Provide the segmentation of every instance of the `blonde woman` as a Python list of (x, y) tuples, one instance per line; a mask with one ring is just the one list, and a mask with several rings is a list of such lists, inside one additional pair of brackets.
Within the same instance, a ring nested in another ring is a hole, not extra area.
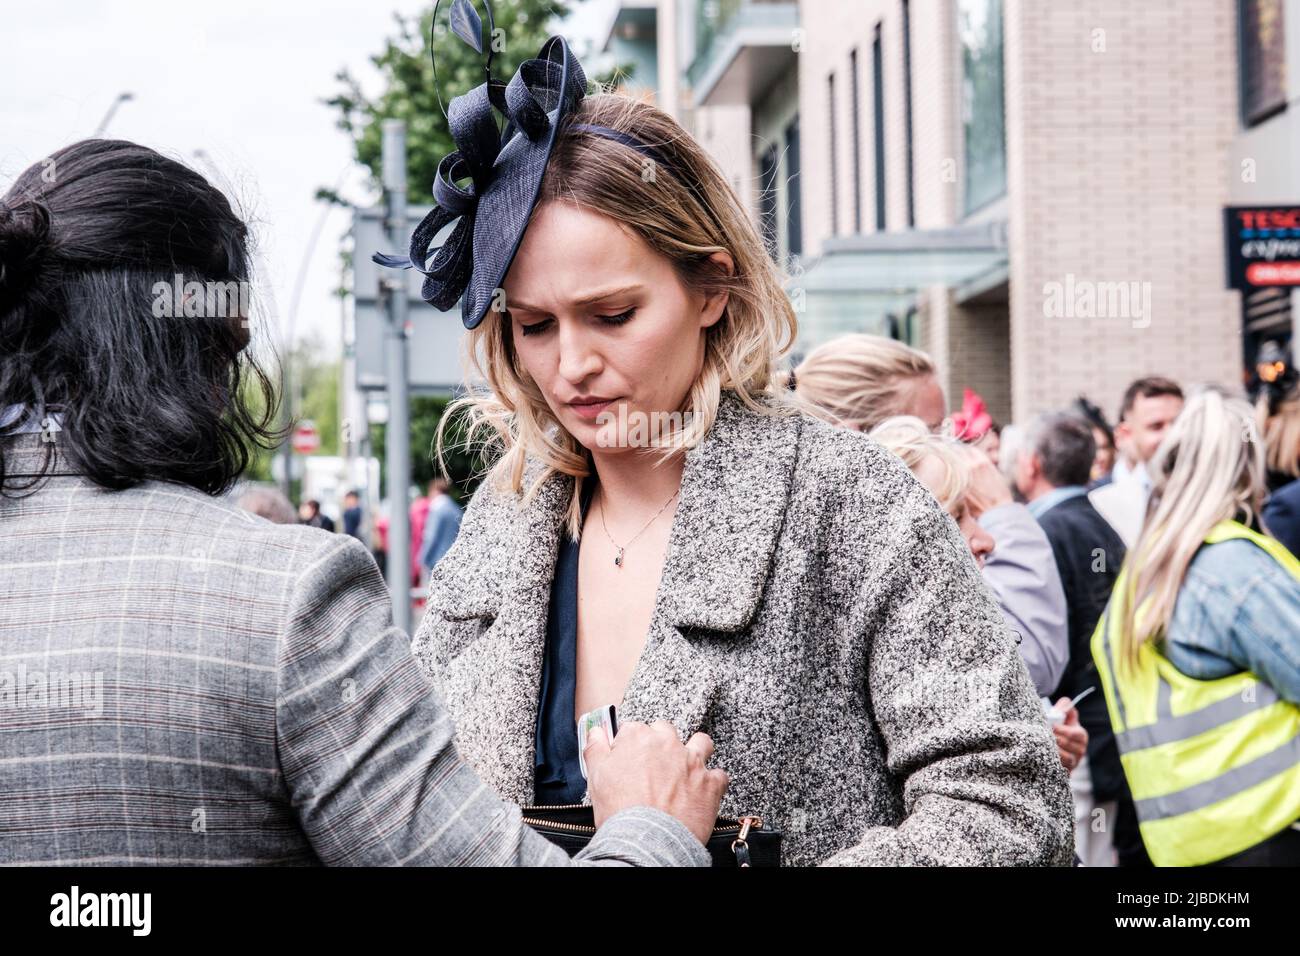
[(926, 353), (896, 340), (874, 335), (855, 333), (840, 336), (813, 349), (796, 368), (794, 374), (796, 393), (809, 402), (809, 412), (839, 426), (867, 433), (890, 417), (909, 415), (921, 418), (932, 431), (940, 430), (947, 415), (944, 392), (938, 381), (937, 368)]
[[(871, 433), (871, 437), (901, 459), (956, 522), (977, 565), (984, 569), (986, 556), (995, 550), (996, 542), (979, 523), (980, 509), (977, 496), (971, 495), (987, 463), (981, 453), (953, 439), (933, 434), (921, 419), (911, 416), (898, 416), (881, 423)], [(1062, 765), (1070, 772), (1077, 766), (1087, 750), (1088, 734), (1080, 724), (1077, 709), (1067, 707), (1070, 698), (1062, 697), (1053, 706), (1061, 712), (1061, 720), (1053, 722), (1052, 727)]]
[(1264, 494), (1265, 458), (1248, 403), (1207, 388), (1192, 397), (1149, 463), (1153, 489), (1142, 533), (1127, 558), (1092, 645), (1148, 853), (1157, 865), (1244, 865), (1300, 863), (1300, 724), (1300, 561), (1264, 532), (1258, 521)]
[[(547, 88), (563, 71), (533, 69), (532, 96), (556, 114), (553, 144), (535, 191), (525, 183), (508, 191), (536, 203), (501, 219), (527, 227), (498, 262), (489, 224), (475, 224), (473, 270), (465, 309), (470, 351), (488, 388), (464, 404), (501, 453), (465, 513), (459, 538), (432, 574), (428, 608), (413, 645), (452, 715), (462, 752), (491, 785), (525, 803), (568, 804), (585, 799), (574, 719), (597, 708), (616, 707), (618, 720), (663, 721), (684, 738), (706, 730), (731, 779), (722, 814), (754, 814), (783, 834), (785, 864), (1065, 864), (1072, 846), (1068, 787), (1011, 637), (951, 521), (900, 462), (866, 437), (802, 415), (783, 397), (775, 369), (796, 328), (792, 308), (748, 214), (712, 161), (677, 123), (653, 106), (614, 95), (581, 96)], [(970, 707), (951, 707), (946, 691), (965, 689)]]

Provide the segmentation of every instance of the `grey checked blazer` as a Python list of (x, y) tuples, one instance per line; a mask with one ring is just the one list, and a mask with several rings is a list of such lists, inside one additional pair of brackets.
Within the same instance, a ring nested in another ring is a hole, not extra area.
[[(412, 657), (407, 636), (391, 625), (390, 600), (372, 558), (357, 540), (308, 527), (275, 525), (186, 487), (154, 483), (114, 493), (76, 476), (52, 478), (30, 497), (0, 497), (0, 864), (568, 864), (568, 856), (521, 824), (520, 809), (501, 800), (457, 755), (451, 722)], [(709, 854), (679, 821), (654, 809), (636, 808), (614, 816), (582, 855), (582, 862), (707, 866)], [(23, 435), (5, 445), (5, 467), (10, 476), (36, 471), (49, 448), (38, 435)], [(60, 455), (54, 470), (70, 470)]]
[[(624, 719), (673, 721), (684, 740), (697, 729), (713, 735), (717, 762), (732, 778), (721, 811), (730, 816), (753, 813), (787, 834), (782, 857), (792, 864), (1070, 864), (1073, 850), (1073, 816), (1067, 778), (1016, 644), (951, 518), (899, 460), (862, 434), (832, 427), (809, 417), (759, 414), (725, 391), (717, 418), (702, 443), (687, 454), (679, 499), (647, 640), (619, 712)], [(506, 798), (526, 802), (533, 796), (535, 727), (551, 580), (572, 478), (553, 474), (526, 508), (511, 494), (485, 483), (465, 513), (458, 540), (432, 574), (428, 612), (416, 634), (414, 649), (453, 713), (462, 754)]]

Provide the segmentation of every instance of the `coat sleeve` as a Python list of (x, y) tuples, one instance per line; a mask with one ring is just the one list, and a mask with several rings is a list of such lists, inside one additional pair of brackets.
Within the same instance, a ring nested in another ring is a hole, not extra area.
[(992, 509), (980, 517), (979, 522), (993, 537), (995, 546), (985, 563), (983, 574), (1007, 622), (1019, 634), (1019, 650), (1038, 695), (1047, 698), (1061, 682), (1069, 656), (1066, 599), (1054, 555), (1046, 534), (1023, 504), (1012, 503)]
[(867, 547), (875, 552), (858, 587), (867, 698), (886, 750), (888, 768), (901, 789), (905, 817), (897, 827), (869, 827), (860, 842), (825, 861), (832, 865), (1068, 865), (1073, 859), (1073, 815), (1067, 777), (1015, 643), (954, 522), (909, 474), (891, 476), (864, 494), (873, 501), (847, 510), (870, 515), (877, 526)]
[(513, 866), (612, 865), (708, 865), (709, 853), (681, 822), (658, 810), (639, 806), (614, 815), (574, 861), (523, 823), (521, 812), (486, 786), (456, 751), (452, 721), (415, 663), (407, 636), (392, 623), (390, 598), (371, 556), (356, 539), (332, 538), (298, 579), (281, 644), (277, 701), (277, 747), (284, 781), (299, 823), (321, 862), (334, 865), (509, 865)]

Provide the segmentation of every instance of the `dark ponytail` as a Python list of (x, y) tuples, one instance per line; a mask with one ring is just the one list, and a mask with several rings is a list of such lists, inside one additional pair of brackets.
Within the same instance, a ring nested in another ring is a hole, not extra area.
[(14, 207), (0, 199), (0, 314), (9, 311), (31, 287), (39, 273), (49, 240), (50, 228), (49, 210), (39, 201), (21, 201)]

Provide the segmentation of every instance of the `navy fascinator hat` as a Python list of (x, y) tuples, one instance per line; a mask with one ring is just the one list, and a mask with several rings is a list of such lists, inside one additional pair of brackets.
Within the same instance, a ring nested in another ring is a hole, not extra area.
[[(562, 35), (550, 37), (535, 58), (525, 61), (507, 84), (491, 78), (492, 49), (486, 51), (486, 82), (451, 101), (446, 117), (457, 149), (440, 161), (432, 191), (437, 204), (412, 233), (408, 257), (375, 253), (373, 262), (392, 268), (415, 268), (423, 274), (422, 299), (444, 312), (461, 300), (463, 323), (468, 330), (480, 325), (510, 267), (531, 216), (559, 130), (586, 94), (587, 77)], [(449, 26), (456, 36), (483, 55), (482, 23), (470, 0), (453, 0)], [(663, 158), (655, 149), (622, 132), (584, 123), (578, 129), (621, 142), (662, 164)], [(442, 228), (457, 222), (446, 242), (431, 251), (429, 245)], [(490, 32), (494, 29), (490, 4), (484, 0)], [(498, 131), (497, 113), (506, 120), (504, 132)]]

